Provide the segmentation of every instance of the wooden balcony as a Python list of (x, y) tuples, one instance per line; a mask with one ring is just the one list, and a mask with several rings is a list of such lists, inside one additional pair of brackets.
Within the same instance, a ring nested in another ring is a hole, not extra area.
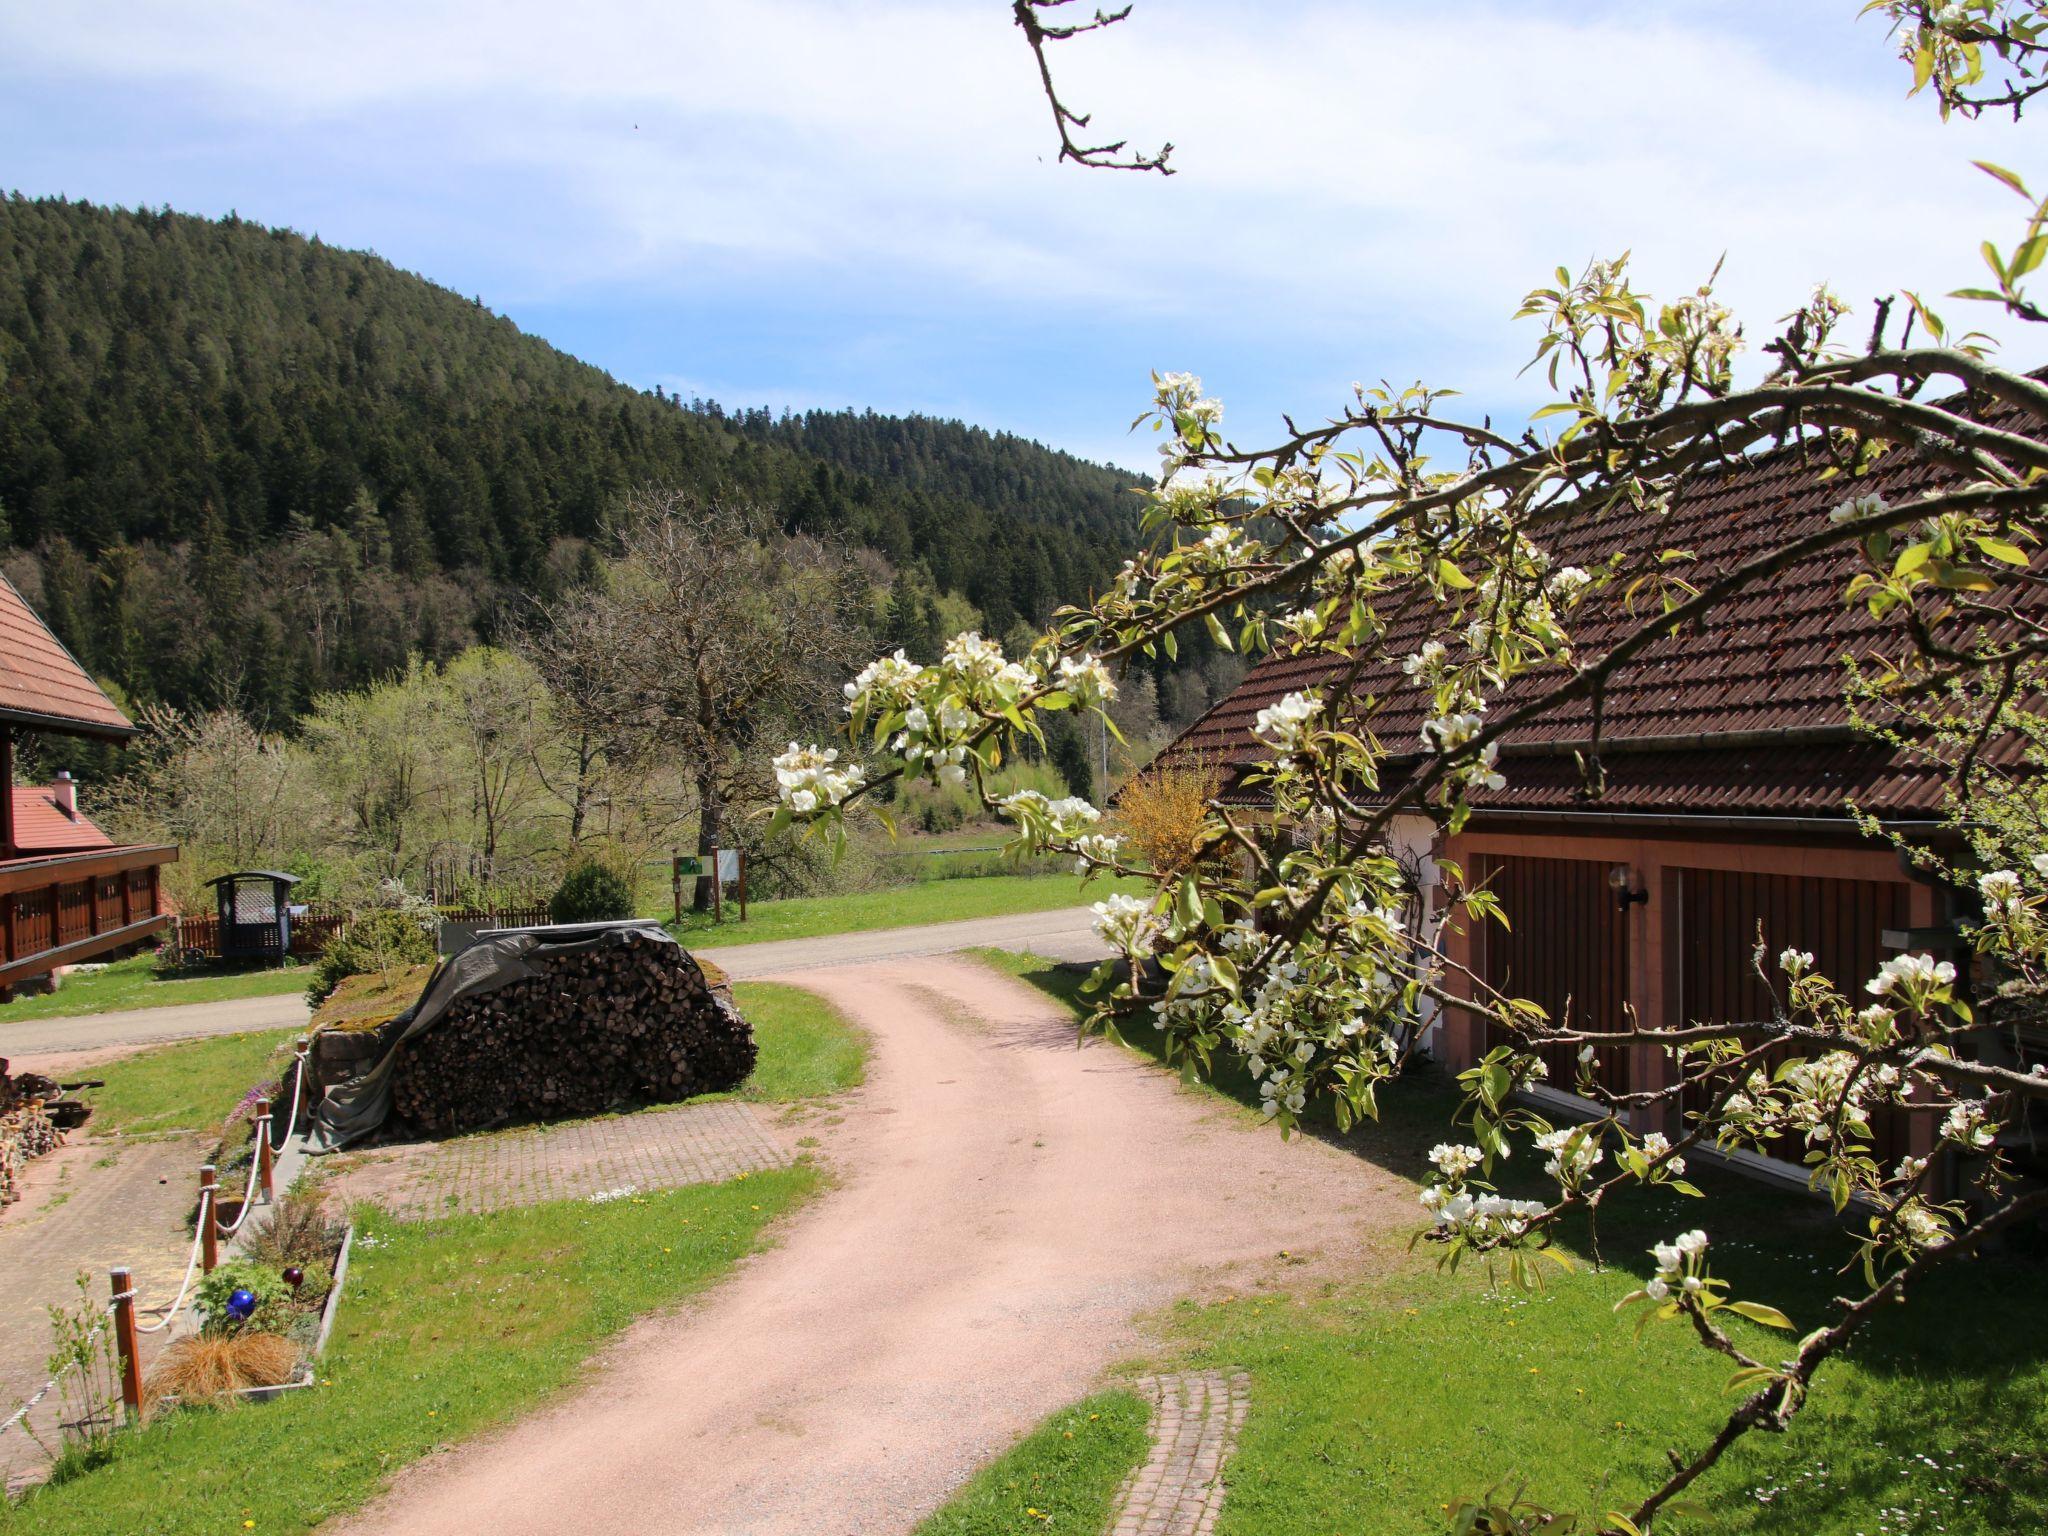
[(96, 959), (152, 936), (171, 923), (161, 900), (160, 869), (179, 858), (175, 845), (117, 847), (86, 852), (22, 857), (0, 861), (0, 998), (16, 983), (59, 967)]

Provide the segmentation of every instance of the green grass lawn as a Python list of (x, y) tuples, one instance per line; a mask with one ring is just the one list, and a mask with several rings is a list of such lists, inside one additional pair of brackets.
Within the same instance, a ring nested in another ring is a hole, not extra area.
[[(1733, 1281), (1735, 1295), (1780, 1305), (1803, 1330), (1821, 1322), (1848, 1247), (1826, 1206), (1793, 1192), (1703, 1167), (1693, 1170), (1706, 1201), (1646, 1190), (1601, 1213), (1599, 1241), (1610, 1270), (1592, 1268), (1592, 1235), (1581, 1221), (1566, 1234), (1578, 1270), (1529, 1295), (1492, 1285), (1483, 1265), (1441, 1276), (1427, 1247), (1370, 1254), (1373, 1279), (1301, 1295), (1277, 1289), (1215, 1304), (1182, 1303), (1167, 1318), (1168, 1355), (1179, 1365), (1247, 1368), (1253, 1379), (1253, 1410), (1228, 1475), (1230, 1491), (1217, 1536), (1393, 1536), (1442, 1530), (1445, 1507), (1512, 1476), (1550, 1507), (1596, 1513), (1633, 1504), (1658, 1480), (1667, 1448), (1702, 1446), (1736, 1400), (1721, 1392), (1731, 1367), (1673, 1324), (1653, 1325), (1640, 1341), (1612, 1305), (1649, 1275), (1648, 1245), (1697, 1224), (1709, 1232), (1715, 1271)], [(1659, 1524), (1661, 1536), (1714, 1532), (1777, 1536), (1945, 1536), (2048, 1529), (2048, 1330), (2041, 1263), (2008, 1255), (1967, 1262), (1927, 1282), (1821, 1373), (1813, 1399), (1784, 1436), (1751, 1436), (1695, 1487), (1705, 1515)], [(1419, 1180), (1428, 1144), (1447, 1137), (1454, 1096), (1434, 1072), (1385, 1090), (1381, 1118), (1340, 1142), (1359, 1156)], [(990, 961), (1072, 1003), (1076, 977), (1033, 957), (989, 954)], [(1735, 1321), (1741, 1343), (1766, 1360), (1784, 1353), (1786, 1336)], [(1513, 1164), (1508, 1193), (1540, 1195), (1539, 1169)]]
[(743, 982), (734, 984), (735, 1002), (753, 1027), (759, 1054), (755, 1069), (741, 1090), (743, 1096), (765, 1102), (785, 1102), (835, 1093), (863, 1082), (868, 1046), (867, 1037), (819, 996), (799, 987), (776, 983)]
[(302, 1032), (286, 1030), (219, 1036), (158, 1047), (81, 1071), (104, 1080), (105, 1086), (80, 1094), (95, 1106), (87, 1127), (94, 1135), (215, 1131), (248, 1090), (265, 1081), (274, 1081), (289, 1061), (289, 1046)]
[(1042, 875), (999, 875), (928, 881), (849, 895), (801, 898), (751, 904), (748, 921), (738, 922), (736, 907), (729, 906), (723, 925), (691, 913), (670, 928), (688, 945), (715, 948), (774, 940), (805, 938), (1049, 910), (1101, 901), (1112, 889), (1140, 889), (1133, 881), (1117, 885), (1099, 879), (1085, 884), (1072, 874)]
[(1145, 1459), (1150, 1407), (1132, 1392), (1118, 1390), (1101, 1393), (1056, 1413), (1004, 1455), (978, 1473), (961, 1492), (917, 1527), (916, 1536), (1011, 1536), (1015, 1533), (1063, 1532), (1094, 1536), (1107, 1530), (1113, 1498), (1121, 1482)]
[(320, 1367), (321, 1385), (261, 1406), (176, 1412), (118, 1440), (112, 1462), (45, 1487), (0, 1514), (0, 1532), (188, 1536), (229, 1532), (300, 1533), (361, 1504), (407, 1464), (436, 1449), (506, 1423), (574, 1381), (594, 1348), (635, 1318), (700, 1291), (761, 1243), (765, 1228), (816, 1188), (816, 1171), (802, 1165), (720, 1185), (693, 1187), (603, 1204), (568, 1202), (418, 1224), (392, 1223), (379, 1212), (359, 1212), (358, 1237), (334, 1340)]
[(296, 965), (159, 980), (152, 955), (142, 954), (112, 963), (98, 971), (73, 972), (54, 993), (17, 998), (0, 1006), (0, 1033), (8, 1023), (57, 1016), (82, 1015), (304, 992), (310, 967)]

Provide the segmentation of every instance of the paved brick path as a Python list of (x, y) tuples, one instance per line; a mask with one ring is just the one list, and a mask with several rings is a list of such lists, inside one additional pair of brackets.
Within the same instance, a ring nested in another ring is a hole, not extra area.
[(577, 1199), (629, 1186), (641, 1192), (728, 1179), (742, 1173), (786, 1165), (792, 1157), (747, 1103), (727, 1101), (467, 1136), (440, 1143), (420, 1143), (336, 1155), (337, 1178), (332, 1188), (341, 1201), (374, 1200), (404, 1219), (420, 1220), (455, 1212), (475, 1213), (554, 1200)]
[(1210, 1536), (1225, 1498), (1221, 1471), (1247, 1413), (1249, 1398), (1249, 1376), (1211, 1371), (1145, 1378), (1137, 1384), (1153, 1398), (1152, 1447), (1147, 1459), (1120, 1494), (1111, 1536)]
[[(204, 1147), (198, 1138), (174, 1137), (133, 1141), (74, 1139), (31, 1165), (25, 1199), (0, 1214), (0, 1418), (4, 1418), (47, 1379), (46, 1359), (52, 1344), (46, 1307), (76, 1302), (75, 1274), (86, 1269), (95, 1301), (107, 1298), (109, 1267), (124, 1262), (131, 1268), (141, 1304), (147, 1309), (168, 1304), (181, 1278), (190, 1247), (189, 1219)], [(43, 1464), (35, 1444), (17, 1428), (0, 1436), (0, 1474), (11, 1483)], [(59, 1395), (54, 1392), (30, 1417), (38, 1433), (54, 1446)], [(154, 1339), (144, 1340), (147, 1363)]]

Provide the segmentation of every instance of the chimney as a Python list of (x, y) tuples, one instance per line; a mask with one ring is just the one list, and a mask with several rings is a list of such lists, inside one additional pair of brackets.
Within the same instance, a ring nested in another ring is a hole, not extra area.
[(57, 806), (68, 819), (76, 821), (78, 816), (75, 782), (68, 771), (58, 771), (52, 787), (52, 796)]

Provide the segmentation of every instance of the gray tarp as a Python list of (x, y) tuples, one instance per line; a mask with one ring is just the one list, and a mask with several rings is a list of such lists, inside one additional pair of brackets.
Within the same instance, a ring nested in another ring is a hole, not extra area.
[(481, 995), (538, 973), (538, 961), (619, 943), (627, 931), (675, 945), (677, 940), (653, 920), (506, 930), (480, 936), (438, 965), (413, 1007), (378, 1028), (381, 1048), (377, 1056), (345, 1081), (332, 1085), (313, 1110), (307, 1144), (315, 1152), (333, 1152), (376, 1131), (390, 1113), (392, 1074), (403, 1043), (433, 1027), (456, 1002)]

